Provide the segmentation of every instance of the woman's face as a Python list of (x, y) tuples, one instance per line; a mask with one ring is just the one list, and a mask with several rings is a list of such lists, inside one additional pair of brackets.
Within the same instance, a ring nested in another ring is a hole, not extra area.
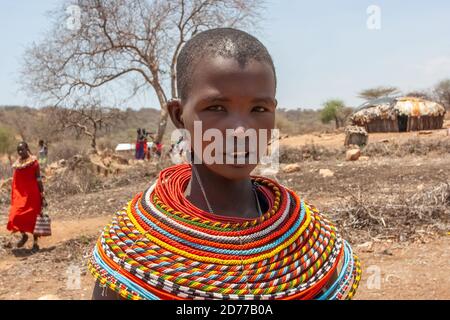
[[(267, 63), (250, 60), (243, 68), (235, 59), (219, 57), (211, 57), (201, 61), (192, 76), (188, 96), (181, 107), (181, 117), (183, 121), (183, 127), (189, 131), (192, 141), (200, 139), (202, 158), (209, 155), (222, 158), (222, 163), (205, 164), (210, 170), (224, 177), (235, 180), (248, 178), (251, 172), (256, 166), (259, 160), (258, 149), (261, 138), (265, 148), (275, 123), (275, 110), (276, 106), (275, 93), (275, 77), (272, 69)], [(220, 133), (223, 147), (222, 154), (216, 154), (216, 151), (206, 153), (204, 149), (214, 141), (202, 141), (203, 134), (209, 129), (217, 129)], [(228, 143), (240, 141), (243, 147), (243, 152), (235, 147), (226, 151), (227, 139)], [(200, 121), (202, 138), (198, 136), (194, 129), (194, 121)], [(256, 139), (241, 138), (246, 131), (253, 131), (256, 135)], [(238, 164), (237, 158), (241, 158), (244, 164)], [(194, 152), (198, 158), (199, 150), (194, 148)], [(256, 154), (256, 160), (250, 156), (252, 152)], [(260, 136), (264, 131), (265, 128), (266, 135)], [(239, 141), (237, 137), (241, 137)]]
[(27, 147), (23, 144), (19, 144), (17, 148), (17, 152), (18, 154), (21, 159), (25, 159), (29, 156)]

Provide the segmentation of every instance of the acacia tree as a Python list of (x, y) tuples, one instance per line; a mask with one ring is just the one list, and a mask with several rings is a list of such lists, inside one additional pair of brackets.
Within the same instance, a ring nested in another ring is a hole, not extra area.
[[(70, 102), (81, 97), (85, 97), (114, 83), (126, 84), (131, 97), (141, 91), (152, 88), (158, 99), (161, 108), (160, 119), (156, 139), (161, 141), (166, 128), (168, 113), (166, 107), (168, 99), (176, 97), (176, 59), (182, 47), (187, 40), (199, 32), (208, 29), (227, 26), (244, 28), (253, 27), (258, 20), (263, 3), (257, 0), (90, 0), (66, 1), (67, 2), (49, 14), (53, 21), (53, 26), (45, 40), (31, 46), (26, 52), (22, 76), (24, 89), (49, 103), (71, 107)], [(72, 15), (68, 17), (67, 8)]]
[(337, 99), (332, 99), (327, 101), (323, 104), (323, 108), (320, 115), (321, 120), (324, 124), (334, 120), (335, 122), (336, 129), (344, 125), (346, 119), (349, 115), (351, 113), (351, 109), (345, 107), (345, 103), (341, 100)]
[(392, 95), (398, 94), (399, 92), (398, 88), (394, 87), (387, 87), (379, 86), (381, 87), (372, 88), (361, 91), (357, 96), (366, 100), (371, 100), (384, 97), (388, 97)]

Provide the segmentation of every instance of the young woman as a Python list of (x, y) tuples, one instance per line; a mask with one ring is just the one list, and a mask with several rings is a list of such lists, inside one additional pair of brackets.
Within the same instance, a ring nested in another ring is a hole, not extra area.
[[(142, 193), (137, 194), (127, 207), (117, 213), (111, 223), (106, 226), (93, 251), (89, 266), (91, 272), (97, 280), (93, 295), (94, 299), (313, 299), (338, 299), (351, 298), (355, 293), (360, 277), (359, 263), (348, 244), (339, 235), (335, 227), (313, 207), (291, 190), (268, 178), (250, 176), (257, 162), (250, 161), (255, 148), (246, 141), (244, 152), (237, 149), (211, 152), (217, 161), (202, 160), (212, 141), (201, 138), (209, 129), (219, 134), (221, 142), (242, 139), (244, 133), (250, 129), (260, 132), (274, 129), (276, 101), (276, 77), (273, 62), (265, 47), (255, 38), (245, 32), (226, 28), (202, 32), (187, 42), (177, 59), (177, 87), (179, 98), (167, 104), (174, 125), (190, 134), (193, 164), (176, 165), (162, 170), (156, 183)], [(265, 138), (259, 138), (255, 145), (260, 146), (269, 143)], [(199, 133), (196, 124), (202, 124)]]
[[(22, 237), (17, 244), (19, 248), (24, 246), (28, 239), (27, 233), (33, 234), (34, 229), (38, 215), (42, 214), (42, 207), (46, 205), (38, 161), (35, 157), (31, 155), (29, 148), (26, 142), (20, 142), (17, 147), (18, 159), (13, 165), (14, 170), (12, 184), (11, 203), (7, 228), (9, 231), (21, 233)], [(34, 241), (32, 251), (39, 251), (38, 241), (38, 237), (34, 235)]]

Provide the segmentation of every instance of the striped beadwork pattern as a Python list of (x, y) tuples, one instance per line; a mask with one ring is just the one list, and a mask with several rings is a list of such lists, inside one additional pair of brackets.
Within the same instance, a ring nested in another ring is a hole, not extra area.
[(361, 267), (358, 259), (347, 242), (341, 238), (333, 224), (321, 215), (315, 207), (302, 200), (292, 191), (267, 178), (252, 177), (253, 181), (271, 191), (273, 205), (259, 218), (236, 222), (218, 221), (190, 212), (179, 212), (177, 204), (167, 203), (161, 200), (164, 196), (161, 192), (168, 179), (176, 179), (178, 173), (190, 171), (188, 165), (178, 165), (162, 171), (158, 181), (142, 193), (137, 194), (126, 206), (115, 214), (110, 224), (105, 227), (89, 259), (89, 270), (101, 285), (109, 288), (127, 299), (149, 299), (153, 300), (170, 299), (234, 299), (245, 300), (268, 299), (351, 299), (355, 294), (361, 275)]

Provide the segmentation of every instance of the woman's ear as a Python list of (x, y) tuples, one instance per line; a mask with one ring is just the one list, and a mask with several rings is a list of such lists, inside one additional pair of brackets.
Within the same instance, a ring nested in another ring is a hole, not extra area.
[(276, 108), (278, 104), (278, 100), (276, 98), (275, 100), (275, 108)]
[(184, 123), (182, 117), (182, 110), (181, 101), (178, 99), (172, 99), (167, 102), (167, 109), (170, 117), (172, 121), (176, 128), (180, 129), (184, 128)]

